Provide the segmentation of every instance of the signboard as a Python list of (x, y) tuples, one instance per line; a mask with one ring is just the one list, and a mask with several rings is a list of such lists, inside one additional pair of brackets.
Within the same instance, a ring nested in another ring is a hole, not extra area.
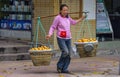
[(111, 25), (109, 19), (109, 15), (108, 17), (107, 12), (104, 5), (103, 0), (96, 0), (98, 1), (97, 6), (97, 33), (104, 33), (111, 32)]
[(97, 0), (97, 3), (103, 3), (103, 0)]
[(29, 20), (1, 20), (0, 24), (0, 28), (3, 29), (17, 30), (31, 30), (31, 21)]

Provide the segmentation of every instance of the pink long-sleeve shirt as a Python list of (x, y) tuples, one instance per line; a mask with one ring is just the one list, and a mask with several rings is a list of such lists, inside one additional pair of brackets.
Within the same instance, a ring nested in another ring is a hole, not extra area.
[(71, 37), (70, 27), (71, 25), (75, 25), (77, 22), (78, 21), (74, 20), (70, 17), (66, 18), (67, 17), (62, 17), (60, 14), (56, 16), (51, 26), (49, 31), (49, 35), (52, 35), (55, 29), (56, 31), (57, 29), (57, 36), (58, 38), (62, 38), (64, 37), (60, 37), (60, 32), (62, 31), (66, 31), (66, 38), (64, 39), (70, 39)]

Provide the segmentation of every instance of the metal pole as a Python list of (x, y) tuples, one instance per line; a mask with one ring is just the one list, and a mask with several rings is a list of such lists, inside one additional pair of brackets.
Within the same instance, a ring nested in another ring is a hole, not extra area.
[(119, 64), (119, 71), (118, 69), (119, 72), (119, 76), (120, 74), (120, 61)]

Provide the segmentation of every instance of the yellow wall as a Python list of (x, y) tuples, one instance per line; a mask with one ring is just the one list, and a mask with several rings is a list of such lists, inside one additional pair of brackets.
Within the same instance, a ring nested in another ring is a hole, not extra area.
[[(42, 17), (52, 15), (54, 14), (54, 0), (33, 0), (34, 2), (33, 1), (34, 5), (34, 10), (33, 14), (34, 12), (33, 25), (33, 33), (35, 33), (35, 29), (37, 22), (37, 17), (40, 17), (38, 16)], [(52, 23), (52, 21), (54, 17), (49, 17), (51, 18), (45, 18), (43, 19), (41, 18), (42, 25), (44, 26), (46, 33), (48, 33), (49, 28)], [(40, 40), (43, 44), (45, 42), (44, 39), (45, 41), (45, 36), (41, 36), (43, 35), (39, 32), (39, 42)], [(51, 40), (53, 44), (53, 37)]]
[[(40, 16), (40, 17), (52, 15), (60, 13), (59, 12), (59, 0), (33, 0), (34, 2), (34, 14), (33, 23), (34, 21), (33, 26), (33, 33), (35, 33), (35, 28), (36, 24), (37, 20), (36, 22), (36, 17)], [(72, 40), (72, 45), (73, 43), (74, 42), (78, 39), (80, 38), (76, 38), (78, 33), (77, 33), (80, 29), (81, 26), (80, 25), (81, 23), (76, 24), (78, 25), (72, 26), (71, 25)], [(51, 17), (47, 18), (41, 19), (41, 21), (46, 31), (47, 34), (50, 27), (50, 25), (51, 25), (54, 18), (55, 17)], [(90, 21), (89, 19), (89, 23), (93, 26), (91, 26), (91, 31), (93, 36), (91, 37), (95, 38), (96, 32), (96, 30), (95, 19), (91, 19)], [(51, 41), (51, 44), (55, 46), (53, 47), (56, 49), (58, 49), (57, 45), (56, 34), (55, 32), (54, 34), (50, 41)], [(40, 33), (39, 35), (39, 40), (43, 42), (42, 40), (44, 40), (44, 39), (41, 35)], [(76, 2), (80, 0), (68, 0), (69, 1), (73, 1), (73, 4), (77, 3), (78, 5), (78, 2)], [(78, 10), (76, 10), (77, 8), (74, 9), (72, 6), (72, 12), (76, 12)], [(84, 25), (82, 30), (87, 29), (87, 26)], [(88, 33), (86, 32), (85, 31), (85, 36), (88, 37), (89, 37)], [(78, 14), (76, 15), (72, 15), (74, 16), (78, 16)], [(80, 37), (82, 34), (83, 33), (80, 33)]]

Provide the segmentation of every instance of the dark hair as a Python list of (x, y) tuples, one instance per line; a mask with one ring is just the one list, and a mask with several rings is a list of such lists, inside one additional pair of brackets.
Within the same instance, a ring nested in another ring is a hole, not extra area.
[[(65, 4), (61, 4), (60, 7), (60, 11), (64, 8), (62, 7), (69, 7)], [(65, 17), (68, 18), (68, 15)], [(60, 14), (61, 14), (62, 13), (60, 13)]]
[(64, 7), (69, 7), (65, 4), (61, 4), (60, 7), (60, 12), (63, 8)]

